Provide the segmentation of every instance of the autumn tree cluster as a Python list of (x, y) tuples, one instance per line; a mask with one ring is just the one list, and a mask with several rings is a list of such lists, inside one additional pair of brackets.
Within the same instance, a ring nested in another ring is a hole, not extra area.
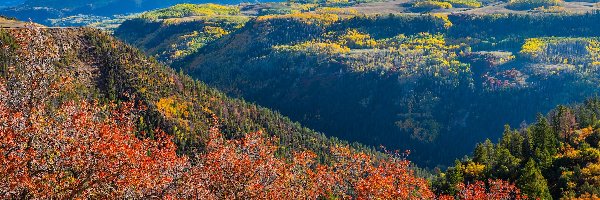
[[(106, 35), (87, 30), (50, 30), (33, 28), (0, 32), (0, 49), (2, 72), (0, 78), (0, 161), (3, 167), (0, 171), (0, 197), (7, 199), (119, 198), (204, 199), (256, 198), (313, 199), (321, 198), (396, 199), (431, 199), (436, 197), (427, 180), (416, 176), (408, 160), (400, 154), (376, 155), (340, 143), (330, 147), (328, 161), (324, 162), (319, 154), (301, 148), (284, 151), (279, 138), (261, 131), (250, 132), (233, 138), (224, 133), (226, 119), (213, 114), (205, 126), (210, 128), (199, 138), (198, 147), (188, 151), (180, 151), (182, 147), (190, 144), (181, 142), (178, 134), (170, 135), (163, 130), (166, 125), (153, 125), (150, 113), (159, 113), (164, 120), (181, 119), (175, 126), (186, 125), (196, 114), (192, 104), (175, 104), (179, 99), (167, 94), (157, 102), (144, 100), (143, 95), (165, 95), (161, 93), (149, 94), (157, 83), (146, 84), (144, 88), (128, 85), (143, 80), (138, 76), (150, 74), (150, 72), (126, 73), (128, 69), (140, 69), (132, 63), (146, 63), (142, 60), (126, 64), (116, 56), (128, 54), (123, 44), (106, 39)], [(462, 195), (478, 197), (508, 191), (490, 186), (486, 187), (466, 185)], [(158, 70), (151, 73), (161, 74), (165, 70), (150, 63), (145, 69)], [(116, 86), (117, 80), (102, 73), (124, 77), (120, 86)], [(176, 82), (175, 73), (169, 71), (167, 82)], [(105, 68), (106, 63), (112, 63), (110, 70)], [(119, 94), (124, 87), (129, 93)], [(136, 78), (126, 77), (133, 73)], [(94, 57), (99, 54), (107, 57)], [(509, 184), (500, 187), (513, 187)]]
[[(142, 198), (211, 199), (271, 199), (275, 198), (296, 199), (338, 198), (349, 199), (431, 199), (435, 197), (426, 180), (415, 176), (409, 165), (409, 161), (399, 157), (376, 159), (369, 155), (357, 152), (348, 147), (340, 147), (333, 150), (336, 161), (330, 165), (320, 164), (313, 152), (298, 152), (290, 159), (276, 157), (277, 146), (261, 132), (251, 133), (238, 140), (226, 140), (216, 127), (212, 129), (205, 150), (191, 159), (176, 154), (176, 147), (169, 136), (157, 129), (157, 139), (144, 138), (144, 133), (136, 130), (133, 103), (99, 107), (97, 103), (75, 102), (65, 103), (51, 113), (25, 112), (9, 108), (2, 102), (0, 111), (1, 160), (4, 167), (0, 172), (3, 182), (0, 186), (2, 198), (14, 199), (23, 198)], [(462, 199), (507, 199), (514, 197), (515, 186), (501, 181), (491, 183), (488, 190), (481, 181), (473, 185), (459, 185), (460, 191), (458, 197)], [(453, 199), (448, 195), (439, 198)], [(51, 114), (56, 118), (47, 118)]]
[(600, 99), (592, 98), (579, 105), (569, 107), (560, 105), (546, 116), (538, 115), (536, 122), (527, 127), (522, 127), (516, 130), (506, 126), (503, 136), (495, 145), (489, 140), (477, 145), (472, 158), (459, 161), (440, 176), (440, 180), (433, 182), (445, 193), (453, 193), (457, 190), (456, 183), (498, 178), (516, 183), (523, 193), (529, 196), (543, 199), (576, 198), (596, 198), (600, 195), (598, 178), (600, 177), (599, 165), (600, 159), (600, 134), (598, 130), (598, 114), (600, 114)]

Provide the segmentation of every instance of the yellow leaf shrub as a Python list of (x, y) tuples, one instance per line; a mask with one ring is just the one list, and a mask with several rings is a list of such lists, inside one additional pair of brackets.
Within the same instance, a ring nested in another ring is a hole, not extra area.
[(343, 35), (339, 38), (340, 44), (344, 46), (348, 46), (350, 48), (372, 48), (376, 46), (377, 42), (373, 39), (372, 39), (370, 35), (365, 33), (361, 33), (354, 29), (350, 29)]
[(158, 107), (159, 112), (166, 116), (168, 118), (189, 118), (191, 106), (191, 103), (186, 101), (181, 100), (174, 96), (173, 96), (166, 98), (162, 98), (157, 102), (156, 103), (157, 109)]

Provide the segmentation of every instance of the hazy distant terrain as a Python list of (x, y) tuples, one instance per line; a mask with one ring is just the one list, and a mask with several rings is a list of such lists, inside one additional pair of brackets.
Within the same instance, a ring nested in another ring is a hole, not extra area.
[(47, 25), (64, 26), (78, 26), (85, 25), (111, 19), (118, 15), (137, 13), (159, 8), (163, 8), (180, 3), (210, 3), (237, 4), (245, 1), (213, 0), (24, 0), (10, 0), (7, 2), (0, 3), (0, 10), (0, 15), (10, 16), (25, 21), (31, 19), (35, 22)]

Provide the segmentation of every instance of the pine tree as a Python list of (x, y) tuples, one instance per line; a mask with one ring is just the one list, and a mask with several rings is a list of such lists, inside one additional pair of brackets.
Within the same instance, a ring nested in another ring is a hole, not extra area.
[(474, 151), (474, 161), (479, 163), (484, 164), (487, 166), (491, 165), (494, 161), (494, 144), (488, 139), (483, 143), (477, 144), (477, 145)]
[(569, 141), (576, 127), (577, 122), (574, 115), (572, 110), (566, 106), (560, 105), (555, 110), (551, 115), (552, 122), (552, 126), (554, 130), (555, 134), (557, 134), (564, 141)]
[(457, 190), (456, 186), (460, 183), (464, 182), (464, 178), (463, 169), (464, 168), (463, 163), (456, 159), (455, 163), (455, 167), (453, 168), (449, 168), (446, 177), (447, 175), (447, 182), (449, 186), (449, 190), (447, 192), (450, 194), (454, 194), (458, 191)]
[(551, 166), (553, 157), (558, 152), (559, 141), (552, 128), (545, 117), (542, 114), (538, 115), (536, 124), (531, 127), (531, 134), (529, 138), (529, 143), (532, 148), (530, 151), (532, 153), (535, 160), (540, 166), (540, 168), (545, 169)]
[(532, 159), (530, 159), (525, 166), (521, 171), (521, 174), (517, 182), (518, 187), (521, 188), (522, 192), (532, 198), (538, 198), (546, 200), (548, 199), (552, 199), (548, 188), (546, 179), (543, 176), (540, 170)]
[(496, 160), (494, 165), (489, 167), (491, 168), (490, 172), (494, 178), (506, 179), (510, 180), (514, 180), (517, 178), (517, 174), (513, 172), (518, 171), (520, 165), (521, 159), (512, 155), (509, 150), (499, 145), (495, 151), (496, 155), (495, 156)]
[(521, 158), (524, 156), (523, 151), (523, 144), (525, 140), (526, 139), (522, 136), (520, 132), (511, 130), (510, 126), (509, 125), (505, 125), (505, 129), (501, 140), (499, 146), (500, 146), (506, 149), (510, 152), (510, 154), (516, 157)]

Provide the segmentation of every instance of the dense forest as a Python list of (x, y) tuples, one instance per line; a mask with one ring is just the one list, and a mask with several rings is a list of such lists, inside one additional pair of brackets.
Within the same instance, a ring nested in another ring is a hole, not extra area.
[[(535, 121), (535, 113), (545, 113), (557, 105), (580, 102), (598, 92), (598, 54), (597, 50), (600, 13), (572, 14), (499, 14), (481, 15), (459, 14), (407, 14), (367, 15), (350, 8), (315, 7), (306, 8), (290, 3), (291, 14), (247, 14), (243, 11), (216, 15), (207, 19), (205, 14), (186, 17), (138, 18), (126, 21), (115, 32), (116, 36), (141, 48), (150, 55), (227, 93), (279, 111), (306, 126), (339, 138), (375, 146), (383, 145), (390, 148), (412, 150), (411, 160), (423, 167), (449, 166), (454, 159), (470, 153), (475, 144), (489, 138), (499, 138), (505, 123), (515, 127)], [(225, 34), (211, 35), (213, 29), (223, 29)], [(150, 11), (149, 16), (158, 15)]]
[(273, 112), (239, 100), (228, 98), (217, 91), (144, 57), (141, 53), (96, 30), (90, 29), (48, 29), (31, 28), (0, 31), (2, 67), (0, 83), (0, 113), (3, 169), (0, 174), (9, 181), (0, 185), (3, 198), (63, 198), (119, 196), (133, 198), (157, 197), (166, 198), (280, 198), (292, 197), (320, 198), (479, 199), (500, 199), (578, 197), (595, 198), (599, 193), (598, 166), (600, 162), (599, 99), (593, 98), (575, 106), (559, 106), (547, 115), (540, 115), (530, 126), (513, 129), (507, 125), (501, 139), (495, 144), (488, 140), (476, 146), (473, 156), (457, 160), (454, 166), (427, 179), (407, 161), (408, 152), (377, 152), (359, 145), (350, 146), (345, 142), (329, 138), (293, 123)]
[[(3, 9), (0, 16), (0, 164), (0, 199), (437, 199), (600, 199), (600, 41), (600, 3), (591, 1), (531, 0), (292, 0), (281, 2), (219, 2), (200, 4), (205, 1), (58, 1), (28, 0), (19, 6)], [(40, 24), (16, 21), (24, 16)], [(42, 24), (53, 26), (91, 26), (87, 27), (46, 27)]]
[[(91, 29), (52, 29), (28, 28), (1, 30), (0, 35), (1, 76), (0, 81), (0, 156), (3, 167), (0, 171), (0, 194), (4, 199), (69, 198), (189, 198), (212, 199), (248, 198), (407, 199), (454, 199), (450, 194), (435, 194), (428, 181), (419, 176), (406, 158), (407, 153), (385, 151), (378, 153), (361, 146), (350, 146), (334, 138), (329, 138), (302, 127), (273, 112), (239, 100), (227, 98), (221, 93), (147, 58), (140, 52), (112, 38), (107, 34)], [(457, 183), (457, 198), (526, 198), (511, 182), (490, 179), (467, 184)]]
[[(70, 48), (62, 50), (57, 47), (29, 47), (33, 48), (55, 48), (56, 58), (46, 62), (43, 55), (31, 55), (35, 59), (41, 59), (48, 66), (59, 68), (42, 74), (49, 79), (68, 79), (74, 82), (69, 84), (60, 82), (55, 83), (71, 89), (63, 92), (58, 91), (58, 96), (50, 101), (56, 103), (78, 100), (100, 101), (106, 103), (131, 102), (145, 104), (146, 109), (140, 113), (140, 129), (152, 136), (155, 127), (175, 136), (175, 142), (180, 153), (192, 153), (202, 147), (202, 135), (206, 135), (212, 126), (213, 117), (219, 118), (218, 129), (230, 138), (242, 137), (244, 133), (263, 131), (279, 138), (282, 155), (288, 155), (292, 150), (307, 149), (317, 153), (324, 162), (328, 158), (325, 152), (331, 146), (348, 144), (335, 138), (330, 138), (306, 128), (273, 111), (237, 99), (233, 99), (214, 89), (181, 73), (177, 73), (151, 59), (145, 58), (142, 53), (131, 47), (122, 44), (108, 35), (93, 29), (41, 29), (40, 38), (50, 37), (49, 41), (58, 46), (75, 36), (77, 40), (65, 44)], [(3, 32), (2, 37), (10, 48), (3, 54), (2, 61), (5, 68), (20, 62), (21, 56), (9, 51), (22, 46), (12, 47), (19, 44), (14, 38), (27, 39), (26, 29), (7, 33)], [(17, 80), (28, 81), (27, 76), (19, 77), (27, 69), (20, 69), (21, 73), (3, 71), (6, 76), (19, 76)], [(353, 148), (370, 153), (371, 149), (355, 144)], [(12, 92), (20, 94), (15, 88), (10, 88)], [(34, 92), (38, 95), (47, 96), (42, 92)], [(31, 89), (23, 87), (23, 92)], [(76, 68), (72, 65), (84, 65)], [(25, 84), (17, 82), (15, 86)], [(41, 53), (36, 51), (27, 53)]]
[(507, 125), (501, 137), (496, 144), (488, 140), (477, 145), (472, 156), (464, 159), (455, 161), (455, 165), (439, 176), (433, 183), (438, 190), (445, 193), (453, 194), (457, 193), (456, 183), (492, 179), (501, 179), (516, 183), (523, 193), (543, 199), (551, 199), (570, 198), (595, 199), (599, 198), (600, 192), (600, 133), (598, 117), (600, 113), (600, 98), (587, 99), (584, 103), (571, 106), (558, 106), (546, 115), (538, 115), (535, 122), (529, 126), (514, 129)]

